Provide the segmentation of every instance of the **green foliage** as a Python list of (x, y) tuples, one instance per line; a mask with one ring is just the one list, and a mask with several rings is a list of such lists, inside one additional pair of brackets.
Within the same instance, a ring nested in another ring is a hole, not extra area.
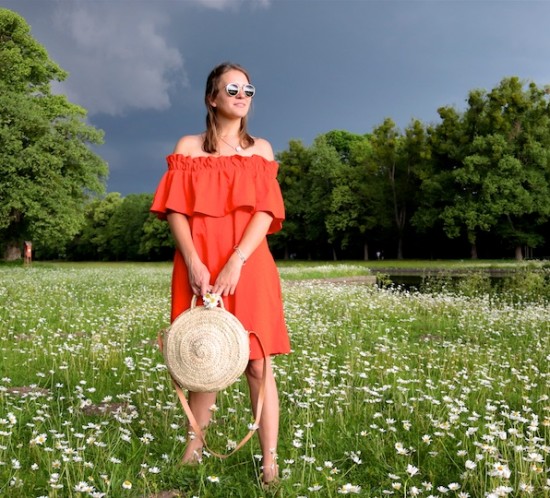
[(1, 7), (0, 12), (0, 40), (1, 44), (0, 57), (0, 84), (18, 93), (31, 93), (35, 91), (43, 92), (45, 88), (49, 90), (49, 84), (52, 79), (61, 81), (68, 75), (56, 63), (50, 60), (45, 49), (32, 38), (28, 24), (17, 14)]
[(537, 248), (544, 240), (537, 227), (547, 221), (550, 215), (550, 106), (547, 89), (540, 89), (532, 82), (526, 88), (517, 77), (503, 79), (499, 85), (490, 92), (475, 90), (470, 92), (467, 110), (461, 115), (451, 108), (442, 108), (438, 111), (443, 122), (429, 130), (433, 161), (423, 172), (421, 188), (424, 195), (422, 205), (413, 217), (413, 222), (420, 230), (440, 223), (448, 236), (452, 238), (465, 234), (472, 246), (476, 245), (479, 233), (493, 231), (511, 247), (526, 245)]
[(110, 239), (110, 251), (115, 260), (136, 260), (140, 252), (143, 226), (145, 222), (150, 216), (149, 209), (152, 203), (152, 194), (131, 194), (124, 198), (120, 206), (114, 212), (110, 218), (106, 228), (107, 233)]
[(308, 229), (306, 222), (307, 204), (309, 197), (307, 181), (311, 164), (310, 152), (300, 141), (292, 140), (289, 144), (288, 150), (276, 154), (279, 162), (279, 173), (278, 177), (284, 196), (286, 219), (283, 231), (276, 234), (271, 238), (275, 246), (283, 246), (287, 256), (305, 246), (312, 240), (313, 236)]
[(154, 214), (149, 214), (143, 225), (143, 234), (140, 243), (139, 254), (147, 259), (158, 260), (166, 260), (173, 256), (175, 245), (167, 222), (160, 220)]
[(84, 226), (76, 237), (71, 245), (71, 251), (68, 256), (73, 259), (94, 259), (107, 260), (111, 257), (110, 250), (110, 245), (111, 241), (107, 229), (110, 219), (122, 203), (122, 196), (118, 193), (109, 193), (102, 199), (94, 199), (86, 206)]
[(279, 179), (283, 193), (287, 215), (283, 232), (273, 237), (275, 249), (284, 240), (286, 254), (298, 253), (305, 254), (310, 258), (325, 248), (336, 254), (336, 249), (346, 249), (352, 245), (366, 247), (374, 230), (387, 228), (391, 223), (384, 208), (383, 189), (380, 184), (386, 180), (379, 172), (378, 165), (372, 159), (372, 147), (369, 135), (358, 135), (343, 131), (333, 131), (317, 137), (311, 147), (305, 148), (301, 142), (290, 141), (289, 150), (278, 154), (280, 169)]
[(423, 278), (420, 288), (421, 292), (463, 296), (471, 298), (478, 298), (485, 296), (503, 303), (521, 304), (526, 303), (550, 303), (550, 271), (539, 264), (538, 266), (527, 266), (510, 270), (505, 276), (493, 276), (488, 269), (471, 269), (459, 274), (443, 270), (435, 274), (431, 274)]
[(377, 166), (368, 160), (372, 154), (372, 146), (370, 136), (364, 135), (356, 135), (345, 132), (330, 132), (325, 135), (326, 142), (332, 145), (340, 156), (340, 163), (335, 173), (334, 184), (330, 198), (331, 202), (330, 211), (325, 221), (328, 233), (331, 241), (338, 241), (340, 249), (345, 249), (353, 242), (362, 241), (366, 247), (371, 237), (373, 229), (383, 226), (384, 220), (380, 203), (380, 190), (377, 180)]
[(429, 152), (426, 147), (426, 140), (424, 126), (417, 120), (413, 121), (407, 128), (403, 136), (391, 119), (386, 119), (382, 124), (374, 129), (371, 140), (372, 146), (372, 153), (371, 160), (377, 167), (382, 182), (378, 182), (377, 186), (384, 195), (385, 204), (384, 211), (393, 221), (394, 230), (397, 240), (397, 259), (404, 258), (403, 239), (404, 231), (408, 225), (411, 214), (415, 207), (416, 197), (418, 186), (418, 170), (429, 156)]
[(170, 259), (173, 254), (174, 246), (168, 224), (149, 212), (153, 196), (152, 194), (131, 194), (124, 198), (118, 193), (110, 193), (102, 199), (97, 199), (87, 205), (86, 220), (84, 226), (71, 245), (70, 258), (81, 260), (102, 260), (106, 261), (119, 260), (125, 261)]
[(529, 269), (524, 269), (516, 272), (511, 276), (504, 279), (501, 292), (514, 302), (550, 302), (550, 269), (545, 268), (537, 270)]
[(52, 253), (62, 254), (66, 243), (75, 235), (83, 224), (86, 200), (95, 194), (103, 192), (107, 166), (88, 146), (102, 142), (102, 132), (85, 123), (86, 113), (84, 109), (69, 102), (64, 96), (50, 94), (50, 81), (63, 81), (66, 75), (48, 56), (44, 48), (31, 37), (29, 28), (22, 17), (5, 9), (0, 9), (0, 149), (0, 239), (5, 247), (27, 238), (33, 240), (35, 246)]
[(491, 294), (492, 285), (490, 273), (481, 271), (479, 272), (469, 272), (466, 276), (458, 278), (456, 281), (456, 289), (459, 295), (470, 297), (478, 297)]

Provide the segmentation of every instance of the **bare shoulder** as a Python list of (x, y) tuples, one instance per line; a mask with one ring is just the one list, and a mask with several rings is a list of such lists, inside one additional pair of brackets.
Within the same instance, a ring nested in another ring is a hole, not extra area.
[(203, 154), (202, 150), (203, 140), (203, 134), (197, 135), (188, 135), (184, 136), (178, 140), (174, 149), (174, 154), (180, 154), (190, 156), (192, 157)]
[(272, 161), (275, 159), (273, 149), (269, 141), (262, 138), (255, 138), (254, 149), (253, 153), (264, 157), (267, 161)]

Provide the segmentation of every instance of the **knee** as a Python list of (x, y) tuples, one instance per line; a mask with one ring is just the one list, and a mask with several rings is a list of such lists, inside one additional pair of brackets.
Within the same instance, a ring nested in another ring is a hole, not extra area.
[(247, 377), (251, 380), (260, 380), (263, 378), (264, 366), (264, 361), (268, 361), (263, 359), (256, 360), (251, 360), (248, 364), (246, 371)]

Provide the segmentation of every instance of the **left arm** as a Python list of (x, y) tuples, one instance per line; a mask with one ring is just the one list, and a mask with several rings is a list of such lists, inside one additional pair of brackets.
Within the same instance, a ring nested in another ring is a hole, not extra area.
[[(248, 259), (265, 238), (274, 217), (267, 212), (257, 211), (252, 217), (245, 230), (241, 239), (238, 243), (238, 246), (245, 259)], [(238, 252), (234, 251), (220, 272), (212, 288), (212, 292), (218, 294), (225, 296), (234, 294), (240, 277), (243, 264)], [(269, 161), (274, 161), (274, 153), (271, 145), (267, 140), (260, 138), (256, 138), (254, 146), (254, 153), (262, 156)]]
[[(268, 212), (256, 212), (252, 217), (238, 245), (239, 249), (247, 260), (250, 256), (265, 238), (273, 218)], [(212, 292), (218, 294), (225, 296), (234, 294), (239, 280), (243, 264), (244, 264), (239, 255), (235, 250), (219, 274), (212, 288)]]

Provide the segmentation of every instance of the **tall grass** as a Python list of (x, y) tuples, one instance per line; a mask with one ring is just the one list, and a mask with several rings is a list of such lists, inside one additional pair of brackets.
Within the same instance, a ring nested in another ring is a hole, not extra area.
[[(278, 497), (332, 497), (348, 494), (367, 496), (550, 497), (550, 306), (545, 300), (499, 298), (493, 294), (441, 288), (436, 292), (412, 293), (403, 290), (354, 284), (289, 282), (283, 269), (285, 310), (294, 353), (274, 359), (281, 401), (281, 429), (279, 460), (282, 476)], [(257, 440), (223, 463), (207, 454), (197, 468), (179, 465), (186, 438), (184, 416), (171, 387), (155, 340), (157, 331), (168, 323), (170, 268), (164, 265), (49, 266), (0, 267), (0, 496), (18, 497), (67, 496), (152, 497), (171, 490), (187, 497), (241, 497), (272, 496), (260, 488)], [(245, 433), (252, 419), (246, 384), (243, 379), (218, 396), (218, 409), (207, 437), (214, 448), (223, 450)], [(303, 274), (318, 276), (319, 270), (305, 269)]]

